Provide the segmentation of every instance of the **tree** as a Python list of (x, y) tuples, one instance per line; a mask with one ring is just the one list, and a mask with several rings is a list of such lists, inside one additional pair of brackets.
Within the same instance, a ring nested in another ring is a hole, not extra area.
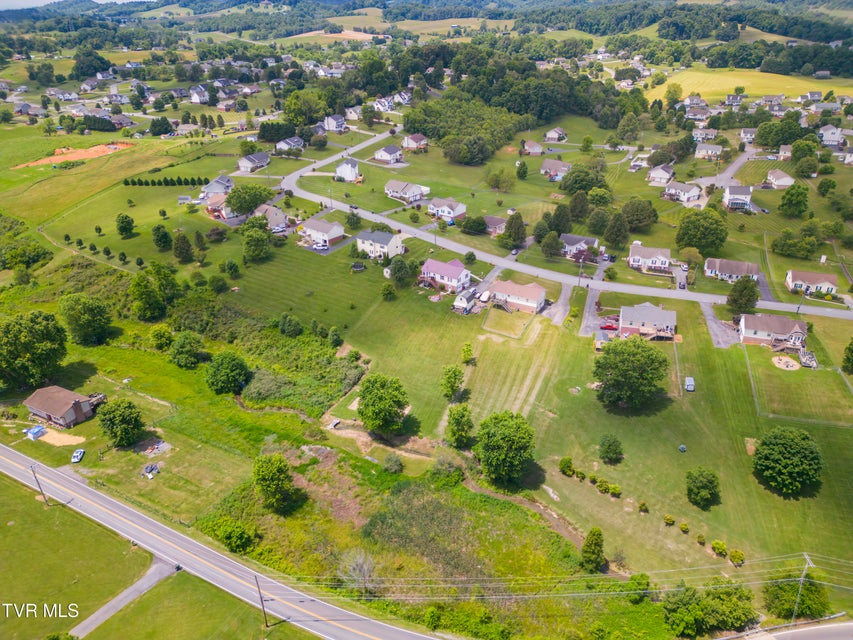
[(525, 180), (528, 176), (528, 167), (525, 161), (523, 160), (519, 162), (519, 163), (516, 169), (516, 177), (520, 180)]
[(149, 129), (152, 136), (159, 136), (172, 133), (173, 129), (172, 125), (168, 118), (161, 116), (163, 117), (154, 118), (149, 125)]
[(58, 371), (60, 362), (66, 355), (66, 332), (53, 315), (40, 311), (18, 314), (0, 323), (0, 379), (7, 388), (31, 387), (38, 385)]
[(222, 394), (226, 393), (237, 394), (242, 390), (251, 377), (251, 373), (245, 361), (235, 353), (226, 351), (215, 355), (208, 366), (206, 376), (207, 385), (215, 394)]
[(562, 203), (556, 207), (549, 224), (551, 230), (556, 232), (558, 235), (572, 232), (572, 210), (570, 206)]
[(613, 197), (610, 191), (596, 186), (595, 188), (591, 189), (587, 195), (588, 203), (595, 207), (605, 207), (611, 204)]
[(779, 208), (779, 212), (783, 215), (790, 218), (802, 218), (805, 214), (808, 208), (808, 186), (801, 184), (794, 184), (786, 189), (783, 194)]
[(556, 231), (550, 231), (543, 239), (541, 243), (541, 251), (546, 258), (551, 258), (560, 256), (563, 248), (563, 244), (560, 240)]
[(702, 257), (700, 252), (694, 247), (688, 247), (690, 246), (682, 248), (679, 252), (679, 257), (681, 261), (686, 263), (691, 267), (696, 265), (702, 263)]
[(447, 424), (445, 435), (445, 439), (450, 446), (459, 449), (465, 448), (469, 445), (474, 425), (473, 424), (471, 410), (468, 403), (449, 405)]
[(534, 433), (532, 428), (524, 417), (520, 414), (508, 411), (493, 414), (481, 422), (477, 435), (478, 441), (474, 449), (475, 455), (479, 459), (484, 475), (493, 482), (504, 484), (517, 482), (521, 477), (527, 464), (533, 460), (534, 446)]
[(179, 367), (185, 369), (192, 369), (196, 367), (200, 360), (202, 347), (202, 342), (200, 337), (192, 331), (181, 331), (175, 338), (169, 350), (169, 357), (171, 361)]
[(397, 287), (402, 287), (412, 275), (408, 265), (402, 257), (398, 255), (393, 257), (389, 265), (390, 278)]
[(377, 113), (375, 108), (371, 105), (362, 105), (361, 118), (368, 128), (371, 128), (377, 118)]
[(727, 304), (734, 314), (744, 314), (751, 313), (755, 308), (760, 296), (760, 292), (757, 283), (750, 277), (742, 277), (733, 284), (727, 298)]
[(648, 231), (651, 227), (658, 219), (658, 213), (650, 200), (642, 200), (635, 197), (628, 201), (622, 208), (622, 213), (630, 231)]
[(360, 216), (356, 210), (352, 210), (347, 213), (345, 221), (347, 226), (351, 229), (356, 229), (360, 228), (362, 224), (362, 220)]
[(841, 368), (843, 372), (849, 374), (853, 374), (853, 338), (852, 338), (845, 349), (842, 362)]
[(152, 227), (152, 239), (155, 246), (162, 251), (167, 251), (173, 248), (173, 239), (171, 235), (164, 225), (159, 224)]
[(796, 175), (803, 178), (809, 178), (818, 172), (818, 160), (815, 158), (810, 156), (802, 159), (796, 163), (795, 170)]
[(635, 141), (639, 135), (640, 131), (640, 124), (639, 120), (635, 114), (629, 111), (621, 120), (617, 128), (616, 135), (619, 139), (629, 142)]
[(408, 396), (399, 378), (385, 376), (381, 374), (368, 374), (362, 381), (357, 413), (360, 419), (368, 430), (388, 435), (398, 432), (402, 426), (403, 412), (408, 404)]
[(667, 86), (664, 96), (664, 100), (668, 108), (671, 109), (675, 107), (675, 104), (681, 100), (682, 92), (682, 88), (680, 84), (672, 83)]
[(741, 631), (758, 620), (752, 603), (753, 599), (753, 592), (745, 586), (727, 578), (718, 577), (713, 579), (707, 584), (702, 601), (702, 607), (704, 614), (704, 625), (709, 630), (734, 630)]
[[(470, 364), (474, 361), (472, 343), (470, 342), (464, 342), (461, 352), (461, 360), (463, 364)], [(853, 352), (853, 347), (851, 347), (851, 352)]]
[(791, 161), (796, 164), (804, 158), (813, 157), (816, 151), (817, 146), (814, 142), (803, 139), (800, 139), (793, 142), (791, 146)]
[(127, 399), (114, 399), (98, 408), (99, 426), (106, 437), (110, 439), (116, 447), (124, 447), (134, 443), (139, 439), (143, 432), (145, 427), (140, 409), (131, 401)]
[(592, 149), (594, 140), (589, 134), (583, 137), (580, 148), (580, 151), (586, 153), (590, 152)]
[(701, 509), (706, 510), (712, 506), (720, 503), (720, 488), (718, 475), (712, 471), (698, 466), (696, 469), (688, 471), (686, 475), (686, 488), (688, 500), (693, 504)]
[(180, 264), (185, 264), (191, 262), (194, 257), (192, 246), (188, 238), (182, 233), (176, 233), (174, 240), (173, 254)]
[(829, 192), (837, 187), (837, 184), (835, 180), (829, 178), (821, 179), (818, 185), (817, 190), (820, 196), (825, 197), (829, 194)]
[(256, 458), (253, 464), (252, 477), (255, 488), (260, 494), (266, 507), (278, 513), (284, 512), (291, 504), (296, 495), (297, 491), (293, 481), (290, 465), (281, 453), (263, 455)]
[(117, 215), (116, 220), (116, 227), (117, 231), (122, 238), (126, 238), (132, 235), (135, 224), (133, 218), (126, 214), (122, 213)]
[(720, 251), (727, 238), (728, 232), (725, 221), (716, 211), (707, 208), (701, 211), (692, 209), (683, 212), (678, 227), (676, 235), (676, 243), (679, 248), (690, 247), (696, 247), (703, 256)]
[(341, 346), (344, 341), (342, 337), (338, 328), (333, 326), (329, 330), (327, 338), (329, 343), (332, 347), (337, 348)]
[(816, 443), (808, 432), (800, 429), (784, 427), (777, 427), (770, 431), (756, 446), (753, 461), (754, 472), (763, 483), (783, 495), (788, 496), (799, 494), (804, 488), (816, 486), (820, 481), (820, 476), (823, 466), (822, 455)]
[(799, 573), (783, 571), (772, 576), (772, 581), (764, 585), (762, 589), (765, 607), (772, 615), (787, 620), (794, 616), (795, 610), (799, 618), (820, 618), (827, 614), (830, 609), (825, 586), (820, 584), (812, 572), (807, 571), (801, 582)]
[(593, 527), (585, 538), (581, 551), (581, 565), (586, 572), (595, 573), (600, 571), (606, 562), (604, 554), (604, 540), (602, 530), (598, 527)]
[(467, 235), (481, 235), (486, 233), (488, 228), (485, 220), (483, 216), (467, 216), (460, 226), (460, 230)]
[(643, 338), (635, 335), (625, 340), (614, 341), (605, 345), (601, 355), (594, 361), (593, 376), (601, 385), (598, 390), (598, 398), (605, 404), (638, 407), (648, 404), (658, 397), (661, 391), (659, 384), (667, 375), (669, 363), (665, 355)]
[(603, 235), (604, 240), (610, 245), (622, 248), (629, 238), (629, 228), (624, 216), (621, 212), (617, 211), (611, 216)]
[(610, 221), (610, 213), (603, 207), (595, 207), (589, 217), (587, 222), (587, 226), (591, 234), (600, 235), (604, 233)]
[(302, 334), (304, 329), (302, 325), (297, 318), (284, 312), (279, 319), (279, 329), (282, 334), (288, 337), (295, 338)]
[(454, 364), (443, 367), (440, 383), (440, 389), (444, 397), (452, 401), (461, 388), (464, 381), (464, 373), (461, 366)]
[(607, 433), (601, 436), (599, 443), (599, 455), (604, 462), (610, 464), (615, 464), (621, 461), (623, 457), (623, 452), (621, 443), (616, 435)]
[(255, 228), (248, 228), (243, 234), (243, 257), (246, 262), (259, 262), (269, 258), (271, 254), (270, 241), (271, 235), (269, 231)]
[(111, 317), (109, 306), (100, 299), (83, 293), (64, 295), (60, 300), (60, 313), (68, 328), (69, 335), (74, 342), (80, 344), (101, 344), (107, 339)]
[(270, 189), (262, 185), (252, 184), (240, 184), (233, 188), (226, 198), (226, 203), (233, 211), (239, 215), (249, 215), (260, 205), (273, 198), (274, 192)]

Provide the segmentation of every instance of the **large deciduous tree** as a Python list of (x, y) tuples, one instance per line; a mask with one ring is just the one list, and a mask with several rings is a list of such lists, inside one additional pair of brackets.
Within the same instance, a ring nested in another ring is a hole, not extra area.
[(294, 484), (290, 466), (281, 453), (267, 455), (263, 455), (256, 458), (253, 464), (252, 478), (256, 489), (260, 494), (266, 506), (276, 512), (284, 512), (292, 503), (297, 491)]
[(131, 401), (127, 399), (117, 399), (107, 402), (98, 409), (99, 425), (104, 434), (112, 441), (115, 446), (122, 447), (132, 444), (138, 440), (144, 430), (144, 422), (139, 408)]
[(658, 219), (658, 214), (651, 201), (637, 198), (633, 198), (622, 206), (622, 213), (630, 231), (648, 231), (651, 227)]
[(842, 363), (841, 367), (844, 372), (848, 374), (853, 374), (853, 337), (848, 344), (844, 351)]
[(753, 458), (754, 472), (766, 485), (784, 495), (797, 495), (805, 488), (818, 485), (823, 465), (822, 455), (816, 443), (809, 433), (801, 429), (778, 427), (770, 431), (756, 446)]
[(790, 218), (802, 218), (805, 214), (808, 208), (808, 187), (802, 184), (793, 184), (784, 191), (779, 208), (779, 212), (783, 215)]
[(658, 397), (661, 391), (659, 384), (666, 376), (669, 366), (669, 362), (663, 353), (639, 336), (633, 336), (625, 340), (612, 341), (604, 346), (602, 354), (594, 361), (593, 376), (600, 385), (597, 397), (605, 404), (638, 407), (644, 406)]
[(207, 369), (206, 380), (209, 388), (217, 394), (231, 393), (236, 395), (240, 392), (251, 377), (251, 373), (245, 361), (238, 355), (232, 352), (222, 352), (213, 357)]
[(234, 187), (226, 198), (226, 203), (233, 211), (239, 215), (249, 215), (260, 205), (273, 198), (274, 192), (270, 189), (262, 185), (252, 184), (242, 184)]
[(681, 217), (676, 235), (676, 242), (679, 248), (690, 247), (696, 247), (702, 255), (706, 256), (720, 250), (725, 242), (728, 234), (725, 221), (717, 212), (711, 209), (706, 209), (701, 211), (692, 209), (684, 212)]
[(807, 572), (802, 580), (799, 572), (782, 571), (771, 576), (771, 580), (761, 588), (766, 609), (774, 616), (784, 619), (790, 619), (796, 611), (798, 617), (815, 619), (824, 616), (830, 610), (829, 601), (825, 587), (819, 583), (812, 572)]
[(445, 366), (442, 371), (440, 382), (440, 388), (443, 396), (449, 400), (453, 400), (461, 388), (464, 381), (464, 373), (460, 365), (454, 364)]
[(40, 311), (33, 311), (29, 313), (16, 315), (0, 323), (0, 379), (8, 387), (18, 388), (38, 385), (58, 371), (60, 362), (66, 356), (66, 332), (53, 315)]
[(82, 293), (65, 295), (60, 301), (60, 313), (67, 326), (71, 339), (78, 344), (101, 344), (106, 340), (109, 330), (111, 319), (109, 308), (102, 300)]
[(742, 277), (733, 284), (731, 289), (727, 298), (727, 304), (732, 311), (737, 314), (742, 314), (751, 313), (755, 308), (760, 296), (760, 292), (757, 283), (750, 277)]
[(408, 396), (399, 378), (386, 376), (381, 374), (368, 374), (362, 381), (357, 413), (364, 425), (368, 430), (387, 435), (396, 433), (400, 430), (405, 409), (408, 404)]
[(534, 445), (534, 433), (532, 428), (522, 415), (507, 410), (490, 416), (481, 423), (477, 435), (478, 442), (474, 450), (480, 462), (484, 475), (491, 481), (503, 484), (517, 482), (521, 477), (527, 464), (533, 459)]
[(117, 231), (122, 238), (126, 238), (132, 235), (135, 224), (134, 219), (126, 213), (121, 213), (116, 216), (116, 227)]
[(169, 350), (169, 357), (171, 361), (181, 368), (186, 369), (192, 369), (197, 366), (201, 358), (202, 342), (200, 337), (191, 331), (181, 331), (175, 338)]
[(620, 211), (613, 213), (604, 231), (603, 236), (604, 240), (610, 245), (622, 247), (629, 238), (629, 228), (624, 216)]
[(712, 506), (720, 503), (720, 489), (719, 478), (715, 472), (698, 466), (696, 469), (688, 471), (686, 475), (686, 491), (688, 500), (693, 504), (701, 509), (706, 510)]

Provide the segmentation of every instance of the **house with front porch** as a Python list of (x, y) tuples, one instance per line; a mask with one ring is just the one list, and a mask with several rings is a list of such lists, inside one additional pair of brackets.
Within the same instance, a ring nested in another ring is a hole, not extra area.
[(599, 242), (597, 238), (591, 237), (587, 237), (571, 234), (560, 234), (560, 240), (563, 244), (563, 254), (570, 259), (588, 252), (595, 256)]
[(401, 162), (403, 158), (402, 150), (397, 145), (388, 145), (376, 151), (373, 157), (375, 161), (387, 164), (391, 164)]
[(838, 290), (838, 283), (836, 274), (831, 274), (793, 270), (788, 270), (786, 273), (785, 285), (788, 291), (794, 293), (803, 293), (807, 295), (820, 294), (836, 294)]
[(743, 314), (738, 325), (740, 342), (744, 344), (754, 344), (780, 346), (788, 345), (797, 349), (804, 348), (807, 334), (807, 325), (805, 321), (792, 319), (788, 317), (768, 314)]
[(702, 189), (697, 185), (692, 185), (672, 180), (665, 188), (664, 195), (668, 199), (684, 203), (687, 203), (699, 200), (702, 194)]
[(649, 271), (670, 273), (671, 265), (671, 257), (670, 250), (666, 248), (646, 247), (637, 241), (629, 246), (629, 254), (627, 260), (629, 266), (634, 269), (642, 271)]
[(664, 309), (649, 302), (645, 302), (635, 306), (624, 306), (620, 308), (619, 323), (619, 334), (624, 338), (636, 335), (649, 339), (674, 339), (676, 328), (676, 312)]
[(724, 259), (714, 258), (709, 258), (705, 260), (704, 269), (704, 276), (711, 277), (730, 282), (734, 282), (744, 277), (749, 277), (757, 281), (760, 273), (759, 266), (753, 263)]
[(740, 132), (740, 138), (742, 142), (751, 144), (754, 140), (758, 128), (742, 128)]
[(487, 232), (491, 237), (495, 237), (505, 232), (506, 226), (506, 219), (496, 216), (491, 216), (487, 215), (482, 217), (486, 224)]
[(842, 129), (829, 124), (827, 124), (819, 129), (817, 134), (820, 139), (823, 146), (842, 146), (846, 141)]
[(457, 258), (445, 263), (429, 257), (421, 268), (420, 283), (432, 286), (456, 293), (469, 287), (471, 274)]
[(738, 210), (749, 209), (751, 206), (751, 201), (752, 187), (748, 186), (727, 186), (725, 188), (722, 200), (724, 206), (733, 210)]
[(467, 207), (464, 203), (460, 203), (452, 198), (433, 198), (428, 205), (428, 211), (430, 215), (443, 220), (449, 224), (453, 224), (466, 218)]

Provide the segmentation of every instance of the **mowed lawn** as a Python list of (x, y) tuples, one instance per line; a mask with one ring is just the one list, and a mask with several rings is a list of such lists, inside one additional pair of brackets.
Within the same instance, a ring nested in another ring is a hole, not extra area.
[[(147, 640), (153, 638), (169, 638), (173, 640), (206, 640), (213, 638), (220, 640), (310, 640), (318, 637), (292, 624), (284, 622), (265, 629), (261, 611), (196, 577), (181, 572), (168, 578), (118, 612), (86, 637), (92, 640), (110, 640), (120, 637), (126, 640)], [(277, 619), (270, 617), (270, 623), (278, 623)]]
[[(3, 585), (3, 601), (9, 603), (38, 603), (38, 618), (20, 618), (8, 613), (0, 617), (0, 635), (6, 640), (30, 640), (43, 637), (49, 633), (65, 631), (88, 616), (144, 574), (150, 563), (150, 554), (67, 508), (58, 504), (47, 508), (37, 498), (37, 493), (0, 474), (0, 502), (3, 506), (3, 533), (0, 537), (0, 579)], [(41, 603), (60, 605), (67, 615), (69, 605), (76, 604), (80, 613), (77, 619), (45, 617)]]

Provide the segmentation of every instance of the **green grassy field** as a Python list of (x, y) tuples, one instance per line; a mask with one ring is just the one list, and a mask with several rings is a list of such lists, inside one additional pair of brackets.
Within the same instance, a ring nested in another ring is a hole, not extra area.
[[(0, 474), (0, 501), (3, 505), (3, 534), (0, 538), (0, 553), (4, 558), (0, 571), (6, 603), (38, 603), (38, 618), (4, 615), (0, 620), (0, 635), (10, 640), (30, 640), (43, 637), (48, 633), (64, 631), (88, 616), (144, 574), (150, 562), (150, 555), (82, 516), (58, 504), (46, 509), (41, 501), (36, 500), (37, 493)], [(58, 604), (67, 613), (71, 604), (77, 604), (79, 616), (74, 619), (42, 616), (42, 602), (49, 605)]]
[(168, 578), (117, 613), (86, 637), (95, 640), (108, 640), (119, 637), (131, 640), (167, 637), (176, 640), (205, 640), (212, 638), (227, 640), (273, 640), (280, 639), (309, 640), (318, 637), (293, 625), (270, 618), (271, 628), (264, 628), (262, 612), (197, 578), (182, 572)]

